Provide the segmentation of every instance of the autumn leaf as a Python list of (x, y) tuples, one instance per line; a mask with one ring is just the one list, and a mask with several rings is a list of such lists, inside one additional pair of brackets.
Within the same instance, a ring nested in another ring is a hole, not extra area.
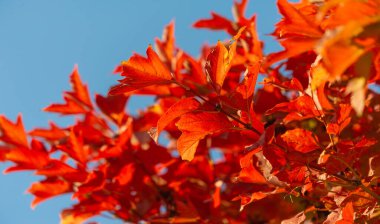
[(286, 39), (282, 41), (280, 41), (281, 45), (286, 49), (284, 51), (269, 54), (267, 57), (266, 62), (266, 66), (269, 66), (279, 61), (290, 58), (296, 56), (313, 49), (315, 46), (318, 40), (317, 38), (309, 38), (295, 37), (290, 39)]
[(280, 23), (276, 24), (276, 29), (275, 34), (281, 37), (294, 36), (314, 37), (318, 38), (322, 35), (322, 31), (318, 26), (306, 13), (306, 6), (304, 9), (303, 7), (297, 8), (286, 0), (279, 0), (277, 4), (280, 12), (284, 17)]
[(52, 122), (49, 123), (50, 129), (36, 128), (29, 132), (29, 134), (30, 136), (43, 138), (48, 141), (57, 141), (63, 138), (67, 137), (69, 131), (63, 130), (57, 126), (57, 125)]
[(161, 40), (157, 38), (155, 42), (156, 44), (157, 53), (161, 60), (164, 62), (171, 68), (172, 64), (172, 60), (174, 59), (175, 44), (174, 27), (174, 21), (171, 21), (165, 28), (163, 32)]
[(353, 207), (352, 202), (348, 202), (345, 206), (341, 211), (342, 211), (342, 218), (337, 221), (336, 224), (346, 224), (353, 223), (354, 221), (354, 211)]
[(224, 114), (219, 113), (203, 112), (199, 112), (197, 113), (189, 113), (182, 116), (176, 125), (182, 133), (178, 140), (177, 144), (178, 150), (183, 160), (191, 161), (194, 157), (195, 152), (199, 142), (202, 139), (207, 135), (227, 130), (233, 128), (233, 125)]
[(263, 174), (259, 172), (253, 163), (253, 158), (255, 154), (262, 150), (261, 146), (251, 151), (245, 155), (240, 159), (240, 164), (241, 170), (238, 177), (239, 181), (243, 182), (259, 184), (267, 184), (267, 181)]
[(64, 96), (65, 104), (52, 104), (44, 109), (44, 111), (58, 113), (62, 115), (83, 114), (87, 112), (92, 109), (92, 104), (89, 95), (88, 87), (81, 82), (77, 66), (76, 65), (70, 77), (70, 81), (72, 86), (73, 92), (64, 92)]
[(0, 127), (1, 135), (0, 139), (5, 142), (9, 144), (13, 144), (17, 146), (26, 147), (28, 147), (28, 143), (27, 138), (22, 121), (21, 115), (19, 115), (15, 124), (3, 116), (0, 116)]
[(105, 97), (100, 95), (96, 95), (95, 97), (97, 106), (98, 106), (100, 110), (118, 125), (121, 126), (124, 121), (125, 123), (126, 116), (125, 112), (124, 112), (126, 104), (128, 100), (128, 97), (127, 97), (122, 94), (118, 95)]
[(83, 140), (82, 134), (79, 134), (75, 133), (73, 129), (70, 132), (69, 140), (69, 144), (62, 144), (58, 146), (63, 152), (65, 152), (72, 157), (72, 158), (81, 163), (84, 163), (90, 158), (88, 157), (89, 153), (89, 149), (88, 147), (84, 145)]
[(49, 160), (49, 156), (47, 152), (42, 143), (36, 140), (32, 140), (31, 144), (31, 148), (21, 147), (23, 146), (17, 147), (11, 147), (7, 148), (7, 153), (6, 151), (5, 157), (8, 161), (12, 161), (15, 165), (10, 167), (5, 170), (5, 173), (14, 172), (12, 171), (29, 170), (38, 169), (43, 167), (47, 164)]
[(32, 208), (33, 208), (39, 203), (43, 201), (52, 197), (66, 193), (68, 193), (71, 189), (71, 187), (69, 183), (65, 181), (57, 179), (58, 178), (49, 178), (42, 181), (34, 183), (29, 189), (28, 192), (34, 195), (36, 197), (35, 198), (32, 203)]
[(319, 147), (316, 142), (317, 140), (315, 136), (313, 138), (313, 136), (312, 132), (303, 129), (295, 128), (297, 129), (287, 130), (285, 134), (281, 135), (282, 140), (284, 140), (290, 148), (291, 149), (304, 153), (312, 152), (313, 151), (319, 148)]
[(162, 130), (174, 120), (179, 117), (186, 113), (191, 112), (199, 108), (200, 104), (196, 99), (192, 98), (184, 98), (179, 101), (171, 106), (159, 119), (157, 123), (157, 127), (150, 130), (151, 137), (152, 137), (157, 144), (158, 141), (158, 137)]
[(255, 63), (255, 64), (248, 67), (242, 83), (236, 88), (236, 92), (240, 93), (241, 94), (243, 99), (248, 99), (253, 96), (256, 86), (257, 79), (259, 74), (260, 65), (257, 63)]
[(71, 96), (87, 106), (88, 107), (92, 108), (92, 104), (90, 99), (89, 92), (87, 86), (83, 84), (80, 78), (77, 65), (74, 69), (70, 77), (70, 81), (72, 86), (73, 92), (67, 92), (67, 94)]
[(234, 35), (235, 30), (231, 21), (224, 17), (212, 12), (211, 14), (212, 18), (199, 20), (195, 23), (194, 22), (193, 27), (198, 28), (206, 28), (214, 30), (225, 30), (232, 35)]
[[(87, 87), (80, 79), (77, 66), (70, 77), (72, 90), (63, 93), (64, 102), (51, 105), (44, 110), (64, 115), (75, 115), (73, 124), (57, 125), (51, 122), (47, 128), (36, 128), (29, 132), (25, 132), (20, 115), (14, 123), (0, 114), (0, 161), (13, 163), (4, 172), (31, 171), (42, 179), (33, 184), (29, 190), (35, 197), (32, 206), (68, 192), (76, 201), (72, 207), (62, 211), (60, 224), (79, 224), (96, 215), (111, 217), (121, 222), (136, 223), (142, 222), (161, 223), (244, 223), (251, 222), (274, 223), (300, 223), (306, 222), (331, 223), (376, 222), (377, 217), (379, 166), (378, 146), (379, 142), (380, 99), (378, 91), (379, 78), (380, 4), (377, 0), (358, 0), (300, 1), (278, 0), (278, 6), (283, 18), (277, 24), (273, 34), (285, 50), (269, 54), (262, 51), (264, 44), (258, 38), (260, 33), (256, 31), (256, 16), (245, 17), (248, 0), (235, 0), (233, 6), (233, 20), (212, 12), (211, 17), (194, 23), (195, 27), (226, 31), (231, 37), (228, 43), (220, 41), (202, 48), (199, 57), (194, 57), (175, 45), (174, 22), (166, 26), (161, 39), (155, 38), (155, 50), (149, 45), (144, 56), (135, 54), (114, 70), (123, 77), (118, 85), (112, 88), (109, 96), (95, 95), (96, 105), (92, 103)], [(129, 98), (138, 95), (150, 95), (155, 100), (147, 107), (132, 115), (125, 107)], [(157, 144), (158, 136), (166, 129), (167, 140)], [(151, 138), (147, 133), (151, 126)]]
[(228, 50), (219, 40), (217, 44), (217, 45), (208, 56), (207, 58), (206, 67), (205, 66), (207, 76), (211, 83), (214, 87), (218, 94), (221, 90), (223, 86), (224, 81), (229, 70), (231, 66), (231, 62), (236, 50), (236, 41), (230, 45)]
[(343, 129), (348, 126), (351, 120), (350, 114), (352, 110), (352, 108), (350, 105), (346, 104), (340, 104), (337, 113), (337, 117), (336, 122), (330, 123), (327, 124), (327, 132), (330, 134), (339, 135)]
[(156, 52), (155, 52), (150, 45), (146, 50), (147, 58), (137, 54), (133, 55), (128, 61), (121, 62), (122, 71), (121, 76), (126, 77), (118, 82), (122, 83), (111, 88), (109, 94), (114, 95), (120, 94), (132, 91), (153, 85), (167, 84), (171, 82), (172, 76), (169, 70), (166, 66), (160, 59)]
[(84, 170), (78, 169), (76, 169), (63, 162), (59, 160), (51, 159), (36, 171), (35, 175), (42, 175), (48, 177), (57, 177), (62, 178), (67, 181), (74, 182), (81, 182), (85, 180), (87, 176), (87, 174)]
[(272, 114), (276, 112), (287, 112), (286, 117), (282, 120), (284, 120), (284, 122), (288, 123), (292, 121), (302, 120), (315, 117), (320, 116), (321, 112), (317, 109), (315, 104), (313, 100), (310, 96), (305, 94), (289, 102), (286, 102), (280, 103), (276, 105), (265, 113), (268, 114)]
[(126, 165), (120, 170), (120, 172), (114, 179), (121, 185), (125, 185), (131, 182), (133, 177), (134, 177), (135, 172), (136, 168), (134, 164), (132, 163), (130, 163)]
[(279, 0), (277, 4), (280, 12), (284, 17), (280, 22), (276, 24), (276, 29), (273, 34), (278, 38), (281, 39), (280, 43), (285, 49), (280, 52), (269, 54), (266, 62), (267, 66), (271, 65), (281, 60), (289, 58), (314, 49), (320, 38), (322, 37), (323, 33), (316, 22), (308, 15), (310, 12), (310, 8), (306, 6), (304, 7), (301, 6), (297, 7), (286, 0)]
[(62, 212), (60, 216), (60, 224), (82, 224), (84, 221), (93, 216), (97, 214), (95, 213), (96, 214), (89, 212), (90, 213), (76, 214), (75, 213), (69, 210), (66, 210)]

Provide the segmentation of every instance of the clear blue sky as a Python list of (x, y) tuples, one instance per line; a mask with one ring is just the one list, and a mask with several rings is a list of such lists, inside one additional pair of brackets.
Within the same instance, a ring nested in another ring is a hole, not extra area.
[[(219, 39), (227, 38), (223, 33), (191, 29), (191, 24), (200, 18), (209, 17), (210, 10), (231, 17), (232, 0), (200, 0), (196, 1), (170, 0), (113, 0), (107, 1), (77, 0), (0, 0), (0, 114), (4, 114), (14, 120), (18, 113), (22, 113), (25, 126), (29, 130), (33, 127), (45, 127), (51, 119), (62, 125), (71, 120), (42, 112), (40, 109), (54, 102), (62, 102), (62, 92), (69, 89), (68, 76), (76, 63), (78, 64), (82, 79), (89, 85), (91, 93), (100, 93), (105, 94), (110, 86), (116, 83), (117, 77), (112, 74), (113, 69), (120, 61), (128, 59), (133, 52), (144, 53), (146, 48), (157, 36), (161, 36), (162, 28), (174, 18), (176, 25), (176, 40), (178, 45), (193, 55), (197, 56), (202, 43), (214, 43)], [(30, 209), (31, 196), (24, 193), (31, 183), (38, 178), (29, 173), (15, 173), (7, 175), (0, 175), (0, 224), (48, 224), (59, 223), (58, 212), (72, 203), (68, 195), (41, 203), (34, 211)], [(270, 37), (265, 35), (273, 31), (273, 25), (279, 18), (274, 0), (252, 0), (247, 11), (248, 15), (254, 13), (258, 14), (258, 27), (260, 38), (266, 41), (266, 52), (278, 49)], [(130, 101), (129, 110), (133, 112), (143, 107), (149, 100), (135, 100)], [(95, 219), (103, 224), (122, 223), (101, 218)], [(0, 164), (1, 171), (8, 165)]]

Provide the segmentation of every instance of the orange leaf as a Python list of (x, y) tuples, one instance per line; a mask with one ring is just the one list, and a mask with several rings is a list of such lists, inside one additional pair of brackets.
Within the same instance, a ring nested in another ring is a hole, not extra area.
[(270, 114), (277, 112), (286, 112), (288, 113), (284, 119), (283, 119), (286, 123), (297, 120), (301, 120), (309, 118), (316, 117), (320, 115), (320, 113), (316, 108), (315, 104), (312, 98), (308, 95), (303, 95), (294, 100), (290, 102), (279, 103), (265, 113)]
[(57, 146), (60, 149), (65, 152), (74, 159), (81, 163), (85, 163), (89, 158), (89, 147), (84, 145), (83, 140), (82, 134), (77, 135), (74, 131), (75, 130), (71, 129), (69, 139), (69, 144), (64, 144)]
[(244, 207), (249, 204), (255, 201), (257, 201), (263, 199), (267, 197), (275, 194), (279, 194), (285, 192), (285, 189), (283, 188), (277, 188), (271, 192), (263, 192), (261, 191), (255, 192), (250, 195), (240, 195), (241, 204), (240, 211), (243, 211)]
[(262, 150), (262, 146), (251, 151), (245, 155), (240, 159), (240, 164), (241, 170), (238, 177), (239, 181), (249, 183), (262, 184), (266, 184), (267, 182), (266, 178), (263, 175), (263, 174), (258, 171), (253, 164), (253, 160), (252, 159), (254, 155), (258, 152)]
[(175, 119), (189, 112), (196, 110), (200, 105), (198, 101), (193, 98), (185, 98), (172, 105), (160, 118), (157, 123), (157, 127), (156, 130), (151, 130), (150, 132), (152, 135), (152, 137), (155, 141), (157, 144), (159, 133), (160, 135), (161, 131)]
[(212, 18), (210, 19), (206, 19), (198, 20), (195, 24), (194, 22), (193, 27), (198, 28), (206, 28), (214, 30), (225, 30), (232, 35), (234, 35), (235, 30), (230, 20), (213, 12), (211, 14)]
[(31, 131), (29, 133), (30, 136), (39, 137), (46, 139), (48, 141), (56, 141), (66, 137), (68, 135), (67, 131), (63, 130), (57, 126), (52, 122), (50, 122), (49, 125), (50, 125), (50, 129), (44, 129), (38, 128), (34, 129)]
[(82, 224), (83, 222), (84, 221), (93, 216), (97, 214), (97, 213), (88, 212), (88, 213), (83, 212), (82, 214), (77, 214), (75, 213), (70, 210), (65, 210), (61, 213), (60, 218), (60, 224)]
[(121, 75), (126, 77), (118, 82), (122, 83), (111, 88), (109, 94), (114, 95), (120, 94), (132, 91), (153, 85), (166, 84), (170, 83), (172, 78), (171, 74), (169, 70), (166, 66), (160, 59), (150, 45), (146, 50), (147, 58), (142, 57), (141, 55), (135, 54), (127, 61), (122, 62), (122, 69), (123, 71)]
[(82, 103), (91, 108), (92, 108), (92, 105), (87, 86), (82, 83), (78, 72), (78, 68), (76, 65), (70, 77), (70, 81), (72, 86), (73, 92), (67, 92), (68, 95), (70, 95), (81, 102)]
[(174, 54), (175, 46), (174, 27), (174, 21), (173, 21), (168, 25), (166, 26), (163, 32), (161, 40), (157, 38), (155, 42), (156, 42), (156, 47), (157, 53), (161, 59), (161, 60), (165, 62), (170, 66), (171, 66), (171, 62), (175, 55)]
[(288, 130), (285, 134), (281, 135), (281, 137), (288, 145), (291, 149), (304, 153), (307, 153), (315, 150), (319, 148), (320, 147), (316, 144), (315, 140), (312, 135), (312, 132), (303, 129), (297, 128), (296, 129)]
[(250, 66), (247, 68), (247, 72), (242, 83), (237, 87), (236, 91), (242, 94), (243, 99), (248, 99), (253, 96), (255, 89), (258, 76), (259, 72), (260, 66), (258, 63), (254, 63), (254, 64)]
[(215, 89), (218, 93), (221, 91), (224, 81), (229, 70), (231, 66), (231, 62), (236, 50), (236, 41), (227, 49), (219, 40), (217, 44), (217, 45), (209, 55), (208, 54), (205, 70), (206, 68), (206, 73), (208, 77)]
[(14, 171), (22, 170), (26, 170), (37, 169), (41, 168), (47, 164), (49, 160), (49, 156), (44, 147), (42, 143), (36, 140), (32, 140), (31, 145), (31, 149), (23, 147), (11, 148), (9, 148), (7, 153), (5, 155), (6, 160), (14, 162), (16, 165), (7, 169), (5, 172), (6, 173)]
[(289, 58), (300, 54), (313, 49), (323, 35), (322, 31), (319, 27), (309, 15), (309, 9), (306, 5), (303, 9), (303, 7), (297, 7), (286, 0), (278, 0), (278, 7), (281, 13), (284, 17), (280, 22), (276, 24), (276, 29), (274, 33), (279, 39), (283, 39), (280, 43), (286, 50), (279, 52), (270, 54), (267, 58), (266, 67), (281, 60)]
[(350, 105), (346, 104), (340, 104), (337, 113), (337, 121), (333, 123), (329, 123), (327, 126), (327, 133), (337, 135), (339, 135), (344, 128), (350, 123), (351, 119), (350, 114), (352, 110), (352, 108)]
[(115, 178), (116, 181), (121, 185), (125, 185), (131, 182), (132, 179), (134, 175), (135, 171), (135, 165), (133, 163), (129, 163), (122, 168), (119, 173)]
[(267, 56), (266, 65), (267, 66), (271, 65), (277, 62), (288, 58), (293, 57), (313, 49), (319, 39), (315, 38), (313, 38), (293, 37), (295, 38), (291, 38), (281, 41), (280, 40), (281, 45), (286, 49), (280, 52), (272, 53)]
[(342, 218), (335, 223), (337, 224), (349, 224), (354, 223), (354, 210), (352, 202), (348, 202), (342, 210)]
[(82, 83), (76, 66), (70, 77), (70, 81), (72, 86), (73, 92), (65, 92), (64, 95), (65, 104), (53, 104), (45, 108), (44, 107), (44, 111), (59, 113), (63, 115), (82, 114), (87, 112), (93, 109), (91, 101), (89, 96), (89, 92), (87, 86)]
[(65, 104), (52, 104), (49, 106), (43, 109), (44, 111), (49, 112), (59, 113), (63, 115), (80, 114), (86, 113), (88, 111), (85, 109), (75, 101), (67, 96), (64, 96)]
[(302, 13), (302, 9), (297, 9), (291, 4), (286, 0), (278, 0), (278, 7), (281, 14), (284, 15), (284, 19), (280, 23), (276, 24), (276, 29), (275, 33), (281, 37), (291, 35), (295, 36), (296, 35), (310, 37), (315, 37), (317, 38), (322, 36), (322, 32), (316, 24), (310, 19)]
[(193, 159), (200, 140), (201, 140), (208, 134), (206, 134), (202, 132), (193, 132), (183, 131), (180, 137), (178, 138), (177, 143), (177, 147), (182, 159), (185, 160), (191, 161)]
[(186, 114), (183, 116), (181, 118), (176, 124), (178, 128), (182, 131), (197, 132), (212, 133), (223, 130), (228, 129), (233, 127), (233, 125), (224, 114), (216, 112), (200, 112), (196, 113), (192, 113)]
[(125, 111), (124, 113), (125, 108), (128, 98), (122, 94), (119, 95), (103, 97), (102, 95), (96, 95), (96, 103), (101, 111), (110, 118), (118, 125), (120, 126), (123, 124), (123, 120), (126, 116)]
[(35, 196), (35, 198), (32, 203), (31, 207), (33, 208), (39, 203), (49, 198), (62, 194), (69, 192), (71, 190), (71, 186), (65, 181), (59, 179), (53, 178), (49, 178), (42, 181), (34, 183), (27, 191)]
[(177, 145), (180, 154), (182, 159), (191, 161), (194, 157), (195, 151), (198, 145), (199, 141), (205, 137), (206, 135), (211, 134), (229, 129), (233, 127), (233, 125), (224, 114), (218, 113), (202, 112), (197, 113), (190, 113), (183, 115), (180, 119), (176, 124), (182, 134), (178, 140)]
[(85, 180), (87, 176), (87, 173), (83, 171), (74, 168), (61, 161), (53, 159), (52, 159), (41, 168), (37, 170), (36, 175), (43, 175), (47, 177), (56, 177), (58, 176), (68, 181), (75, 182), (81, 182)]
[(13, 123), (3, 116), (0, 116), (0, 130), (2, 134), (0, 138), (0, 139), (6, 143), (15, 145), (19, 146), (28, 147), (28, 143), (26, 134), (23, 125), (21, 115), (18, 115), (16, 123)]

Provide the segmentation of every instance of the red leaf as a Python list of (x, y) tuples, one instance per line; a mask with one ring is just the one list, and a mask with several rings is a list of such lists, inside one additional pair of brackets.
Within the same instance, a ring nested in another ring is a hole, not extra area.
[(116, 181), (121, 185), (126, 185), (130, 183), (135, 173), (135, 169), (136, 169), (134, 164), (132, 163), (130, 163), (126, 165), (120, 170), (120, 172), (115, 178)]
[(98, 213), (91, 212), (80, 214), (76, 214), (69, 210), (65, 210), (61, 213), (60, 218), (60, 224), (76, 224), (81, 223), (91, 217), (97, 214)]
[(86, 113), (88, 111), (80, 105), (75, 101), (69, 97), (68, 96), (64, 96), (65, 104), (52, 104), (49, 106), (43, 109), (44, 111), (48, 112), (59, 113), (63, 115), (82, 114)]
[(224, 81), (229, 70), (231, 66), (231, 62), (236, 50), (236, 40), (234, 43), (230, 45), (228, 50), (220, 41), (218, 41), (217, 45), (208, 56), (206, 65), (205, 70), (206, 68), (206, 73), (208, 77), (215, 89), (218, 93), (220, 92), (223, 86)]
[[(248, 67), (242, 83), (236, 88), (236, 92), (241, 94), (242, 98), (245, 100), (246, 100), (252, 97), (254, 93), (259, 72), (260, 66), (258, 63), (255, 63), (255, 64)], [(250, 105), (246, 105), (244, 106), (248, 106)]]
[(346, 104), (340, 104), (337, 113), (337, 118), (336, 122), (327, 124), (327, 133), (337, 135), (339, 135), (344, 128), (348, 126), (351, 121), (350, 112), (351, 114), (352, 108), (350, 105)]
[(37, 170), (36, 174), (39, 175), (43, 175), (47, 177), (59, 177), (71, 182), (81, 182), (85, 180), (87, 176), (87, 173), (83, 171), (74, 168), (61, 161), (52, 159), (54, 160), (50, 160), (46, 165)]
[(180, 119), (176, 124), (182, 134), (178, 140), (177, 145), (180, 154), (183, 160), (187, 160), (191, 161), (194, 157), (195, 151), (198, 145), (199, 141), (205, 137), (206, 135), (211, 134), (218, 132), (224, 131), (233, 127), (232, 123), (228, 119), (224, 114), (218, 113), (202, 112), (197, 113), (190, 113), (183, 115)]
[(49, 160), (49, 156), (44, 147), (42, 143), (36, 140), (32, 140), (31, 146), (33, 147), (29, 148), (31, 149), (23, 147), (9, 148), (8, 151), (5, 156), (6, 159), (15, 163), (16, 165), (7, 169), (5, 172), (7, 173), (10, 172), (22, 170), (29, 170), (38, 169), (43, 167), (47, 164)]
[(158, 137), (162, 130), (174, 120), (182, 115), (195, 110), (199, 108), (200, 104), (198, 101), (193, 98), (185, 98), (172, 105), (159, 119), (157, 123), (157, 128), (150, 131), (151, 135), (151, 137), (155, 140), (156, 144), (158, 141)]
[(211, 14), (212, 18), (210, 19), (206, 19), (198, 20), (195, 24), (194, 22), (193, 27), (198, 28), (206, 28), (214, 30), (225, 30), (232, 35), (234, 35), (235, 30), (230, 20), (217, 14), (213, 12)]
[(312, 132), (303, 129), (297, 128), (296, 129), (288, 130), (285, 134), (281, 135), (282, 140), (284, 140), (291, 149), (304, 153), (307, 153), (315, 150), (319, 148), (312, 135)]
[(322, 36), (322, 32), (319, 28), (314, 22), (314, 21), (310, 19), (302, 13), (302, 9), (297, 9), (291, 4), (286, 0), (278, 0), (278, 6), (280, 13), (284, 16), (283, 20), (276, 25), (276, 29), (275, 33), (282, 37), (286, 37), (290, 35), (295, 36), (295, 35), (318, 38)]
[(68, 136), (68, 131), (64, 130), (63, 130), (57, 126), (52, 122), (50, 122), (50, 129), (46, 129), (38, 128), (34, 129), (31, 131), (29, 133), (30, 136), (39, 137), (43, 138), (48, 141), (57, 141)]
[(354, 223), (354, 210), (352, 202), (348, 202), (342, 210), (342, 218), (335, 223), (337, 224), (349, 224)]
[(48, 179), (38, 182), (34, 183), (29, 189), (28, 192), (34, 195), (36, 197), (35, 198), (32, 203), (31, 207), (33, 208), (39, 203), (45, 200), (55, 196), (63, 194), (68, 192), (72, 189), (71, 188), (70, 184), (65, 181), (59, 179), (53, 178), (48, 178)]
[(119, 95), (111, 96), (104, 97), (100, 95), (96, 95), (96, 103), (101, 111), (110, 118), (118, 125), (121, 126), (124, 121), (125, 117), (126, 119), (126, 115), (124, 111), (128, 98), (122, 94)]
[(300, 54), (308, 51), (313, 49), (319, 39), (315, 38), (310, 38), (294, 37), (296, 38), (287, 39), (283, 41), (280, 41), (281, 45), (286, 49), (284, 51), (269, 54), (267, 57), (266, 64), (268, 66), (285, 59), (296, 56)]
[(70, 132), (69, 141), (68, 139), (69, 144), (63, 144), (58, 146), (58, 148), (65, 152), (70, 156), (77, 161), (81, 163), (85, 163), (89, 159), (89, 147), (84, 145), (83, 140), (82, 134), (77, 135), (72, 128)]
[(163, 32), (161, 40), (157, 38), (155, 42), (156, 42), (156, 46), (157, 52), (162, 61), (166, 62), (170, 69), (172, 60), (174, 57), (175, 45), (174, 26), (174, 21), (173, 21), (168, 25), (166, 26)]
[(88, 87), (81, 82), (77, 67), (75, 67), (70, 77), (70, 81), (72, 86), (73, 92), (65, 92), (64, 96), (65, 104), (53, 104), (45, 108), (44, 107), (44, 111), (59, 113), (63, 115), (80, 114), (86, 113), (93, 108), (89, 95)]
[(132, 56), (129, 60), (122, 63), (122, 67), (123, 71), (121, 75), (126, 77), (118, 82), (122, 83), (111, 88), (109, 94), (114, 95), (120, 94), (132, 91), (153, 85), (166, 84), (170, 83), (172, 78), (171, 74), (169, 70), (154, 51), (150, 45), (146, 50), (147, 58), (145, 58), (140, 55), (136, 54)]
[(16, 123), (13, 123), (3, 116), (0, 116), (0, 130), (2, 135), (1, 135), (0, 139), (6, 143), (15, 145), (17, 146), (28, 147), (28, 143), (26, 134), (23, 125), (21, 115), (18, 115)]
[(255, 149), (243, 156), (240, 160), (240, 164), (241, 170), (238, 177), (239, 181), (248, 183), (263, 184), (267, 184), (267, 181), (263, 174), (258, 171), (253, 164), (253, 160), (252, 159), (254, 155), (258, 152), (262, 150), (261, 146), (260, 148)]
[(297, 120), (301, 120), (314, 117), (320, 116), (320, 112), (317, 110), (314, 102), (312, 98), (308, 95), (303, 95), (294, 100), (290, 102), (288, 102), (280, 103), (276, 105), (271, 109), (266, 112), (267, 114), (271, 114), (275, 112), (286, 112), (288, 113), (284, 119), (283, 119), (286, 123)]
[(255, 192), (250, 195), (240, 195), (241, 203), (240, 211), (243, 211), (244, 207), (253, 202), (258, 201), (272, 195), (282, 193), (286, 191), (282, 188), (276, 188), (274, 191), (270, 192), (263, 192), (261, 191)]
[(87, 106), (91, 108), (92, 108), (92, 105), (87, 86), (82, 83), (78, 72), (78, 68), (76, 65), (70, 77), (70, 81), (72, 86), (73, 92), (67, 92), (67, 94), (71, 96)]

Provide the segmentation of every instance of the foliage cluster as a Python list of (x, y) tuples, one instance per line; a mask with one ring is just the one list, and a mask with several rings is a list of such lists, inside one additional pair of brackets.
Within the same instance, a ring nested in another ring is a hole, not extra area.
[[(32, 184), (28, 191), (35, 196), (32, 206), (52, 197), (68, 193), (78, 202), (61, 213), (61, 224), (79, 223), (97, 215), (107, 213), (118, 219), (131, 222), (145, 221), (153, 223), (290, 223), (301, 223), (308, 220), (317, 223), (379, 222), (380, 213), (380, 147), (380, 95), (375, 90), (380, 83), (380, 0), (304, 0), (298, 3), (290, 3), (286, 0), (278, 0), (278, 8), (283, 17), (276, 25), (273, 34), (283, 47), (283, 51), (265, 55), (255, 27), (256, 16), (245, 17), (247, 0), (233, 4), (234, 21), (213, 12), (210, 18), (197, 21), (193, 27), (224, 31), (231, 35), (230, 40), (203, 47), (197, 59), (175, 46), (174, 23), (170, 23), (165, 29), (162, 38), (155, 41), (155, 48), (148, 46), (145, 57), (137, 53), (114, 69), (123, 78), (110, 91), (107, 96), (96, 95), (93, 102), (75, 67), (70, 77), (72, 90), (64, 93), (64, 102), (48, 106), (45, 111), (78, 118), (73, 125), (61, 128), (53, 123), (47, 128), (39, 128), (25, 132), (20, 116), (15, 123), (0, 116), (0, 160), (14, 163), (6, 172), (31, 170), (44, 179)], [(155, 95), (155, 103), (136, 116), (129, 115), (124, 108), (132, 95)], [(166, 134), (167, 141), (159, 141), (159, 136)]]

